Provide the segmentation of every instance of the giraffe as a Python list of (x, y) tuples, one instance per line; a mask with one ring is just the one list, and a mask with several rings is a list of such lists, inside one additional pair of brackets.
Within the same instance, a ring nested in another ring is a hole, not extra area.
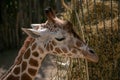
[(7, 73), (3, 75), (0, 79), (1, 80), (34, 80), (38, 71), (41, 66), (43, 60), (46, 56), (47, 54), (51, 54), (64, 57), (79, 58), (85, 58), (93, 62), (98, 62), (98, 58), (99, 59), (96, 53), (80, 38), (74, 31), (72, 27), (74, 26), (68, 21), (62, 20), (56, 17), (55, 14), (51, 8), (47, 8), (45, 11), (47, 17), (47, 21), (44, 23), (38, 24), (34, 24), (30, 25), (33, 27), (30, 29), (26, 28), (22, 28), (22, 29), (28, 36), (19, 52), (17, 57), (16, 58), (14, 63), (11, 68), (7, 71)]

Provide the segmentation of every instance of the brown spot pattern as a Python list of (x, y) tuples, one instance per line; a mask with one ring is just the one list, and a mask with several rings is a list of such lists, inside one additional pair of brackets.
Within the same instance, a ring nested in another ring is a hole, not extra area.
[(40, 57), (40, 61), (41, 60), (44, 58)]
[(65, 55), (67, 54), (62, 54), (63, 57), (67, 56)]
[(76, 53), (75, 54), (78, 52), (74, 49), (73, 48), (72, 53)]
[(31, 58), (29, 62), (30, 65), (33, 66), (38, 67), (38, 61)]
[(22, 56), (24, 55), (26, 50), (31, 44), (32, 43), (34, 43), (32, 41), (36, 40), (30, 37), (27, 37), (26, 40), (25, 40), (23, 45), (21, 49), (20, 50), (15, 62), (16, 62), (17, 66), (18, 65), (20, 64), (22, 60)]
[(49, 42), (46, 46), (47, 51), (51, 50), (50, 49)]
[(57, 52), (53, 52), (53, 54), (57, 54)]
[(30, 55), (30, 51), (31, 52), (29, 48), (25, 53), (24, 58), (24, 59), (28, 59)]
[(22, 65), (22, 73), (27, 67), (27, 62), (23, 62)]
[(19, 65), (21, 63), (22, 59), (23, 54), (22, 56), (21, 54), (18, 58), (17, 56), (16, 64)]
[(48, 45), (50, 46), (50, 49), (52, 52), (53, 48), (52, 44)]
[(38, 57), (39, 55), (40, 54), (36, 51), (32, 53), (33, 56)]
[(14, 72), (14, 74), (18, 75), (20, 72), (20, 67), (16, 67), (13, 72)]
[(62, 50), (65, 54), (66, 53), (68, 52), (66, 48), (62, 48)]
[(43, 54), (44, 52), (42, 48), (40, 46), (39, 49), (40, 54)]
[(52, 43), (55, 47), (57, 44), (53, 39)]
[(26, 37), (28, 38), (24, 41), (24, 43), (23, 47), (26, 48), (30, 46), (28, 45), (32, 45), (30, 44), (34, 42), (32, 41), (36, 40), (30, 37)]
[(32, 50), (34, 50), (36, 48), (37, 44), (35, 42), (32, 46)]
[(36, 39), (32, 39), (30, 44), (32, 44), (35, 40)]
[(76, 41), (76, 46), (79, 47), (81, 47), (81, 43), (82, 45), (81, 41), (76, 40), (78, 41)]
[(71, 50), (72, 49), (71, 45), (68, 45), (68, 49)]
[(22, 73), (21, 80), (32, 80), (32, 79), (28, 74), (24, 73), (23, 75)]
[(30, 68), (29, 67), (28, 72), (31, 76), (35, 76), (37, 71), (37, 70)]
[(62, 51), (60, 49), (56, 47), (55, 50), (57, 53), (62, 53)]
[(70, 56), (68, 57), (71, 57), (73, 55), (70, 53), (66, 55)]
[(19, 77), (16, 77), (12, 75), (9, 75), (7, 79), (5, 80), (19, 80)]

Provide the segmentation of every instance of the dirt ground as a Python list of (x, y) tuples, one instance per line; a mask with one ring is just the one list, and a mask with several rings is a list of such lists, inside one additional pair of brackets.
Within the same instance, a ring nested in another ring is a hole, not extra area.
[[(55, 56), (51, 55), (47, 55), (42, 64), (42, 66), (40, 70), (39, 69), (39, 74), (37, 75), (35, 80), (52, 80), (54, 79), (49, 79), (54, 76), (55, 76), (57, 68), (55, 62), (55, 58), (56, 60)], [(13, 63), (15, 59), (16, 55), (17, 57), (18, 50), (7, 50), (9, 51), (5, 51), (1, 53), (0, 54), (0, 76), (6, 72), (10, 67)]]

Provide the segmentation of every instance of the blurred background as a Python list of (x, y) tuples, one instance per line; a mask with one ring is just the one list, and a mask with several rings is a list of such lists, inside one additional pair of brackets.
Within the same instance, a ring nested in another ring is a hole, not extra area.
[[(120, 80), (120, 0), (0, 0), (0, 13), (1, 11), (0, 18), (0, 76), (5, 73), (5, 72), (12, 64), (13, 63), (16, 56), (24, 41), (27, 36), (27, 35), (22, 32), (21, 28), (24, 27), (30, 27), (30, 24), (37, 23), (42, 23), (46, 21), (46, 18), (44, 14), (44, 9), (49, 6), (53, 8), (57, 16), (62, 19), (71, 21), (73, 23), (74, 27), (73, 27), (77, 34), (94, 49), (97, 53), (99, 57), (99, 62), (97, 63), (86, 62), (86, 60), (82, 59), (65, 59), (51, 55), (46, 57), (45, 61), (43, 62), (43, 66), (40, 70), (39, 74), (36, 79), (37, 80)], [(54, 61), (65, 62), (69, 61), (70, 65), (66, 66), (67, 65), (59, 65)], [(50, 73), (53, 71), (50, 69), (56, 69), (54, 70), (55, 72), (51, 75), (45, 73)]]

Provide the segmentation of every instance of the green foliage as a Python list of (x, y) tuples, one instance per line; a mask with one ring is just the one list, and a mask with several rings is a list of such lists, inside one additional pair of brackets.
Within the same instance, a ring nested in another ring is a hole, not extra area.
[[(70, 8), (72, 9), (72, 13), (69, 13), (69, 17), (68, 15), (67, 17), (68, 13), (64, 13), (65, 18), (69, 18), (74, 25), (74, 29), (79, 36), (81, 37), (95, 50), (99, 57), (99, 62), (97, 63), (91, 63), (90, 61), (88, 69), (89, 71), (89, 79), (86, 75), (87, 72), (86, 68), (80, 68), (76, 67), (76, 69), (70, 67), (70, 71), (71, 75), (70, 80), (74, 80), (75, 78), (76, 76), (76, 80), (113, 80), (119, 80), (120, 78), (120, 64), (119, 66), (120, 60), (120, 43), (119, 28), (120, 26), (117, 24), (119, 24), (118, 11), (118, 5), (117, 3), (113, 1), (111, 5), (111, 1), (101, 2), (103, 1), (95, 1), (95, 3), (91, 0), (84, 4), (83, 2), (82, 7), (84, 9), (82, 9), (78, 7), (76, 8)], [(83, 64), (78, 66), (84, 67), (87, 67), (85, 62), (81, 60), (77, 60), (76, 62), (82, 62)], [(76, 16), (75, 10), (79, 15), (80, 16)], [(78, 65), (78, 63), (72, 64), (76, 65), (74, 64)], [(79, 73), (79, 79), (77, 73)], [(74, 5), (78, 5), (76, 4), (71, 4)], [(79, 20), (76, 18), (79, 17)], [(85, 74), (83, 73), (81, 73), (84, 72), (85, 70)], [(81, 72), (80, 74), (79, 72), (80, 70)], [(112, 4), (112, 8), (111, 6)], [(84, 78), (83, 76), (84, 74)], [(72, 79), (73, 77), (74, 79)]]
[(117, 31), (113, 31), (115, 32), (111, 34), (112, 33), (107, 32), (105, 36), (103, 33), (98, 34), (100, 35), (98, 36), (97, 37), (95, 33), (95, 35), (91, 35), (94, 37), (90, 38), (89, 44), (93, 46), (96, 52), (98, 53), (99, 57), (99, 62), (96, 64), (89, 64), (89, 67), (90, 79), (97, 80), (95, 79), (100, 80), (104, 79), (107, 80), (115, 80), (119, 79), (119, 74), (118, 76), (119, 70), (119, 66), (118, 66), (120, 57), (119, 53), (120, 51), (119, 47), (120, 43), (119, 40), (118, 33)]

